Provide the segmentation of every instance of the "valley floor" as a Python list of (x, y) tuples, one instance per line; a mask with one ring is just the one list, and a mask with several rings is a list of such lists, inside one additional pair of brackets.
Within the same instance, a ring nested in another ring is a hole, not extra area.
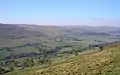
[(116, 44), (118, 45), (110, 45), (105, 48), (104, 49), (104, 50), (100, 52), (98, 51), (91, 52), (89, 53), (81, 54), (75, 57), (73, 57), (65, 61), (53, 64), (42, 68), (34, 69), (34, 68), (18, 71), (14, 71), (10, 73), (4, 74), (7, 75), (120, 75), (120, 49), (119, 51), (120, 47), (120, 44)]

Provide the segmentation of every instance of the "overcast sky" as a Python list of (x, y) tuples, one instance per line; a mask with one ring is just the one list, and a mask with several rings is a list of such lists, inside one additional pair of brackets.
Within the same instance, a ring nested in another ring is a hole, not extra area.
[(120, 25), (120, 0), (0, 0), (0, 22), (3, 23), (17, 23), (24, 24), (22, 23), (29, 24), (35, 24), (52, 25), (91, 25), (95, 26), (100, 25), (104, 26), (105, 25), (112, 25), (110, 26), (116, 25), (116, 26)]

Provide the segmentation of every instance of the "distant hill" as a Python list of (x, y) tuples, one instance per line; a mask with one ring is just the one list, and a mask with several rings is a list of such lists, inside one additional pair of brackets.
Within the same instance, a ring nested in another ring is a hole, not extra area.
[[(115, 33), (115, 32), (118, 33), (118, 32), (120, 29), (120, 28), (116, 27), (103, 26), (99, 27), (87, 26), (46, 26), (34, 25), (18, 24), (0, 24), (0, 37), (4, 37), (15, 38), (23, 37), (38, 36), (38, 37), (41, 36), (39, 37), (50, 36), (48, 37), (55, 36), (62, 36), (69, 35), (67, 36), (71, 35), (75, 36), (88, 35), (99, 35), (103, 36), (101, 35), (106, 36), (111, 35)], [(114, 33), (110, 33), (113, 32), (114, 32)]]
[(21, 38), (24, 37), (22, 38), (33, 36), (37, 36), (38, 35), (45, 36), (41, 33), (36, 31), (29, 30), (23, 27), (18, 26), (20, 25), (8, 24), (0, 24), (0, 37), (3, 38), (1, 37), (6, 38)]

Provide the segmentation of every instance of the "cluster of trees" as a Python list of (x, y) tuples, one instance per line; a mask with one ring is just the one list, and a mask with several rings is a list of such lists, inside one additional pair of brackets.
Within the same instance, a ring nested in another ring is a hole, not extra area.
[[(41, 56), (35, 59), (33, 58), (29, 58), (17, 59), (12, 59), (1, 61), (0, 62), (0, 74), (7, 73), (5, 72), (10, 72), (16, 70), (21, 70), (26, 68), (29, 67), (37, 66), (45, 64), (51, 64), (52, 62), (50, 58), (43, 56), (45, 57)], [(7, 69), (4, 69), (5, 68)]]
[[(1, 74), (3, 73), (10, 72), (16, 70), (20, 70), (24, 69), (28, 67), (30, 67), (46, 64), (51, 64), (52, 62), (51, 58), (54, 57), (56, 57), (59, 51), (60, 50), (64, 47), (69, 47), (71, 46), (66, 45), (62, 46), (57, 46), (51, 49), (51, 48), (50, 46), (46, 47), (48, 46), (42, 47), (44, 46), (40, 47), (42, 46), (36, 46), (35, 44), (36, 48), (38, 48), (39, 52), (39, 53), (32, 52), (30, 53), (24, 53), (20, 54), (12, 55), (8, 57), (4, 58), (5, 59), (0, 61)], [(81, 51), (87, 49), (85, 48), (80, 49), (79, 47), (78, 51), (75, 47), (71, 47), (72, 48), (74, 49), (71, 51), (64, 52), (61, 54), (67, 54), (65, 53), (71, 54), (75, 54), (77, 56), (79, 51), (80, 53)], [(5, 68), (4, 70), (4, 67), (7, 67), (7, 69)], [(21, 58), (23, 59), (18, 59)]]
[[(5, 60), (12, 59), (16, 59), (26, 57), (32, 57), (30, 56), (35, 57), (36, 57), (43, 54), (46, 55), (53, 55), (51, 56), (58, 55), (56, 54), (60, 52), (59, 51), (63, 48), (72, 47), (72, 44), (69, 44), (64, 42), (60, 40), (60, 41), (56, 43), (60, 44), (55, 46), (52, 45), (52, 47), (48, 42), (45, 46), (45, 44), (40, 42), (36, 43), (31, 43), (29, 42), (25, 44), (20, 46), (10, 47), (5, 47), (0, 49), (1, 50), (13, 51), (14, 52), (13, 48), (14, 50), (14, 48), (18, 48), (22, 47), (31, 46), (38, 49), (39, 53), (33, 52), (29, 53), (25, 53), (15, 54), (8, 56), (2, 59)], [(80, 50), (76, 50), (77, 52), (81, 52), (81, 48)], [(74, 52), (70, 51), (68, 51), (69, 54), (70, 52), (70, 54)], [(65, 51), (63, 54), (66, 53)]]
[[(52, 57), (56, 57), (59, 52), (60, 54), (60, 50), (63, 48), (67, 48), (68, 47), (73, 49), (74, 50), (66, 51), (61, 52), (61, 54), (67, 54), (65, 53), (70, 54), (74, 54), (76, 56), (79, 54), (77, 53), (88, 49), (89, 48), (90, 48), (91, 45), (89, 45), (89, 47), (85, 46), (78, 46), (70, 44), (65, 44), (65, 43), (61, 45), (52, 47), (49, 45), (45, 45), (37, 43), (28, 43), (25, 45), (23, 46), (32, 46), (38, 49), (39, 53), (32, 52), (30, 53), (23, 53), (19, 54), (11, 55), (5, 58), (0, 62), (0, 67), (1, 65), (0, 70), (1, 70), (0, 72), (3, 73), (14, 71), (14, 70), (18, 69), (22, 70), (20, 69), (24, 69), (28, 67), (30, 67), (46, 64), (50, 64), (52, 63), (51, 58)], [(6, 67), (9, 69), (4, 69), (4, 67)], [(10, 49), (12, 48), (5, 48), (9, 50)], [(18, 59), (21, 58), (23, 59)]]
[(116, 44), (114, 45), (119, 44), (120, 44), (120, 41), (115, 41), (113, 42), (108, 42), (95, 44), (93, 43), (94, 44), (89, 44), (88, 48), (91, 49), (96, 49), (96, 48), (100, 49), (101, 52), (105, 46), (113, 45)]
[(87, 50), (88, 47), (82, 47), (84, 48), (80, 47), (78, 48), (74, 47), (74, 48), (71, 49), (73, 50), (66, 51), (62, 51), (61, 54), (67, 54), (65, 53), (70, 54), (75, 54), (76, 56), (76, 53), (81, 52), (85, 50)]
[[(46, 64), (51, 64), (51, 61), (52, 63), (50, 56), (49, 58), (49, 53), (52, 53), (54, 51), (48, 52), (41, 49), (38, 49), (41, 51), (38, 53), (33, 52), (29, 53), (24, 53), (13, 55), (10, 56), (0, 60), (0, 74), (6, 73), (9, 72), (16, 70), (19, 70), (24, 69), (28, 67), (30, 67)], [(18, 59), (18, 58), (22, 58), (23, 59)]]

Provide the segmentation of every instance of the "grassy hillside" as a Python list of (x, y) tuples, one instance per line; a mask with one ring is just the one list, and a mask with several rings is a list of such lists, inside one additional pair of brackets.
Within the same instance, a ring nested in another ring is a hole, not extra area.
[(114, 45), (110, 45), (104, 48), (105, 49), (101, 52), (97, 51), (92, 52), (79, 55), (75, 57), (70, 58), (65, 61), (53, 64), (52, 65), (41, 68), (33, 68), (19, 71), (15, 71), (7, 74), (5, 75), (120, 75), (120, 49), (119, 51), (120, 47), (120, 44), (116, 44)]

